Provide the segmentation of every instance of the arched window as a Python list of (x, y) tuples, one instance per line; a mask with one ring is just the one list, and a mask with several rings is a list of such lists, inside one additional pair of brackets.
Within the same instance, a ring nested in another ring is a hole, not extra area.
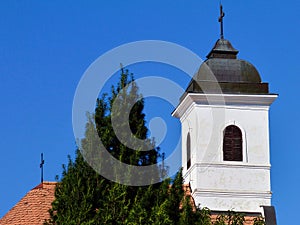
[(224, 131), (223, 150), (223, 160), (226, 161), (243, 161), (242, 141), (242, 133), (240, 129), (236, 126), (232, 125), (228, 126), (227, 126)]
[(188, 132), (187, 139), (186, 147), (187, 151), (187, 169), (189, 169), (191, 165), (191, 156), (190, 141), (190, 135)]

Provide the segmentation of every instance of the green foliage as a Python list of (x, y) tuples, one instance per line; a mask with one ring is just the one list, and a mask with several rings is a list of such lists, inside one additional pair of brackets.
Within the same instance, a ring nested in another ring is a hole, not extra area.
[(232, 211), (228, 211), (228, 213), (219, 215), (217, 218), (217, 221), (213, 224), (216, 225), (243, 225), (245, 221), (245, 219), (244, 214), (237, 213)]
[(55, 192), (55, 199), (52, 204), (52, 208), (50, 211), (51, 218), (48, 222), (51, 224), (94, 224), (93, 217), (94, 211), (100, 200), (100, 196), (101, 192), (105, 189), (105, 184), (101, 178), (87, 165), (79, 151), (76, 151), (76, 158), (75, 162), (72, 162), (69, 156), (69, 160), (68, 167), (63, 166), (63, 177), (61, 181), (57, 184)]
[(195, 207), (192, 203), (191, 197), (190, 196), (186, 196), (183, 200), (182, 209), (180, 215), (179, 221), (179, 225), (193, 224), (194, 225), (210, 225), (212, 224), (210, 216), (210, 211), (208, 208), (204, 208), (200, 209), (199, 207)]
[[(63, 166), (62, 178), (56, 187), (55, 198), (50, 211), (50, 220), (46, 224), (160, 224), (172, 224), (173, 219), (168, 214), (173, 213), (174, 207), (179, 201), (175, 190), (171, 190), (171, 200), (168, 199), (171, 180), (168, 179), (161, 183), (142, 187), (132, 187), (112, 182), (97, 174), (84, 159), (88, 157), (90, 165), (110, 168), (106, 161), (99, 165), (99, 158), (102, 158), (99, 142), (99, 137), (107, 150), (118, 160), (128, 164), (140, 166), (155, 164), (159, 157), (159, 148), (155, 148), (155, 144), (153, 140), (147, 139), (147, 128), (145, 125), (144, 102), (138, 92), (138, 88), (134, 82), (132, 75), (122, 69), (121, 77), (119, 82), (116, 87), (112, 87), (110, 95), (105, 94), (97, 100), (97, 106), (95, 111), (95, 115), (88, 114), (88, 121), (86, 125), (85, 138), (81, 140), (81, 147), (83, 151), (76, 150), (76, 157), (74, 162), (69, 158), (69, 162), (67, 166)], [(115, 133), (115, 129), (121, 131), (120, 135), (126, 138), (128, 121), (122, 121), (123, 113), (129, 111), (129, 126), (133, 136), (144, 141), (149, 151), (140, 151), (138, 143), (134, 143), (132, 148), (127, 147), (127, 143), (120, 140)], [(153, 179), (157, 179), (160, 175), (161, 168), (158, 168), (153, 171)], [(113, 127), (112, 121), (112, 117), (120, 123)], [(128, 179), (138, 179), (138, 177), (130, 177), (130, 171), (126, 171), (128, 175)], [(173, 183), (178, 183), (176, 179)]]
[(97, 213), (95, 217), (95, 220), (100, 224), (124, 224), (125, 219), (128, 215), (128, 211), (130, 204), (130, 199), (128, 199), (127, 195), (127, 191), (128, 187), (120, 184), (115, 183), (111, 185), (110, 185), (109, 189), (106, 189), (104, 194), (107, 196), (101, 196), (105, 201), (97, 211)]
[(254, 219), (253, 223), (254, 221), (253, 225), (265, 225), (266, 224), (264, 218), (262, 217), (258, 217), (254, 218)]

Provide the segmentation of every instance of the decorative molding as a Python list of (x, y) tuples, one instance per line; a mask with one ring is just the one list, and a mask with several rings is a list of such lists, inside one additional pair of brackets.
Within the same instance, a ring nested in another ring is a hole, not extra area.
[(267, 191), (256, 192), (250, 191), (242, 191), (238, 190), (234, 191), (233, 190), (229, 191), (225, 190), (213, 190), (201, 189), (197, 188), (193, 190), (192, 196), (195, 197), (200, 197), (198, 196), (205, 197), (212, 197), (217, 198), (215, 197), (232, 198), (236, 197), (239, 198), (258, 198), (271, 199), (272, 193)]
[(270, 164), (266, 165), (258, 164), (251, 164), (243, 162), (226, 161), (226, 163), (224, 162), (218, 163), (212, 162), (208, 162), (194, 163), (193, 167), (207, 167), (224, 168), (237, 168), (254, 169), (264, 169), (270, 170), (271, 165)]
[(256, 164), (250, 164), (243, 162), (236, 162), (226, 161), (226, 163), (215, 163), (210, 162), (194, 163), (192, 165), (187, 171), (184, 175), (183, 178), (186, 179), (194, 169), (198, 168), (202, 168), (204, 170), (208, 168), (226, 168), (233, 169), (231, 168), (244, 169), (251, 169), (262, 170), (266, 170), (270, 171), (271, 166), (270, 164), (266, 165)]
[(268, 110), (270, 105), (274, 102), (278, 95), (274, 94), (264, 95), (255, 95), (233, 94), (212, 94), (192, 93), (188, 93), (173, 112), (172, 111), (172, 116), (180, 118), (186, 113), (187, 108), (191, 106), (192, 103), (196, 103), (198, 107), (199, 106), (220, 107), (226, 108), (224, 107), (235, 108), (245, 108), (249, 109), (250, 106), (252, 110), (253, 109)]

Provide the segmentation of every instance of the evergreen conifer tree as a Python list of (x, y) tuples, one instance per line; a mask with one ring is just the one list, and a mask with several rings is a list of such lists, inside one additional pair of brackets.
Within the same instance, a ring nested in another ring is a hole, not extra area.
[[(145, 125), (144, 102), (138, 92), (138, 88), (134, 82), (133, 75), (129, 74), (127, 70), (122, 69), (120, 80), (116, 87), (112, 87), (110, 95), (105, 94), (97, 100), (97, 106), (95, 111), (95, 115), (88, 115), (88, 121), (86, 125), (85, 137), (81, 142), (81, 147), (83, 151), (76, 150), (76, 157), (74, 162), (69, 158), (68, 166), (63, 166), (62, 180), (56, 185), (55, 198), (50, 211), (51, 219), (45, 223), (50, 224), (121, 224), (130, 223), (130, 218), (137, 218), (141, 221), (149, 221), (155, 204), (159, 204), (156, 194), (159, 192), (161, 184), (156, 184), (143, 187), (136, 187), (126, 186), (106, 179), (94, 171), (92, 167), (84, 160), (87, 156), (91, 165), (95, 159), (95, 165), (101, 156), (99, 153), (99, 140), (95, 135), (99, 136), (106, 149), (109, 153), (122, 162), (133, 165), (142, 166), (156, 164), (159, 157), (159, 148), (155, 148), (154, 141), (147, 138), (148, 129)], [(114, 118), (117, 120), (123, 116), (122, 112), (130, 111), (129, 118), (129, 125), (132, 133), (136, 138), (144, 140), (149, 151), (141, 151), (137, 145), (134, 150), (128, 147), (118, 139), (114, 131), (116, 128), (122, 130), (126, 124), (122, 123), (117, 124), (118, 126), (113, 128), (111, 121), (112, 114), (115, 113)], [(157, 171), (153, 171), (155, 178), (161, 175), (157, 166)], [(107, 166), (104, 161), (104, 165), (96, 165), (99, 166)], [(165, 188), (169, 185), (164, 184)], [(133, 224), (139, 224), (134, 221)]]

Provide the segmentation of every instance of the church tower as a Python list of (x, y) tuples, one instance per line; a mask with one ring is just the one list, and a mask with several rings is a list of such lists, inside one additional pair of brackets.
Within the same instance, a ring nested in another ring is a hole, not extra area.
[(270, 166), (269, 127), (269, 108), (278, 95), (269, 93), (268, 83), (262, 82), (260, 75), (255, 67), (247, 61), (238, 59), (238, 52), (229, 41), (223, 38), (223, 13), (221, 7), (221, 15), (219, 21), (221, 25), (221, 37), (216, 43), (201, 66), (199, 70), (189, 84), (177, 107), (172, 115), (180, 119), (182, 127), (182, 160), (183, 174), (185, 183), (189, 183), (195, 203), (201, 207), (207, 207), (213, 211), (224, 211), (233, 210), (238, 212), (257, 213), (263, 213), (263, 206), (271, 206)]

